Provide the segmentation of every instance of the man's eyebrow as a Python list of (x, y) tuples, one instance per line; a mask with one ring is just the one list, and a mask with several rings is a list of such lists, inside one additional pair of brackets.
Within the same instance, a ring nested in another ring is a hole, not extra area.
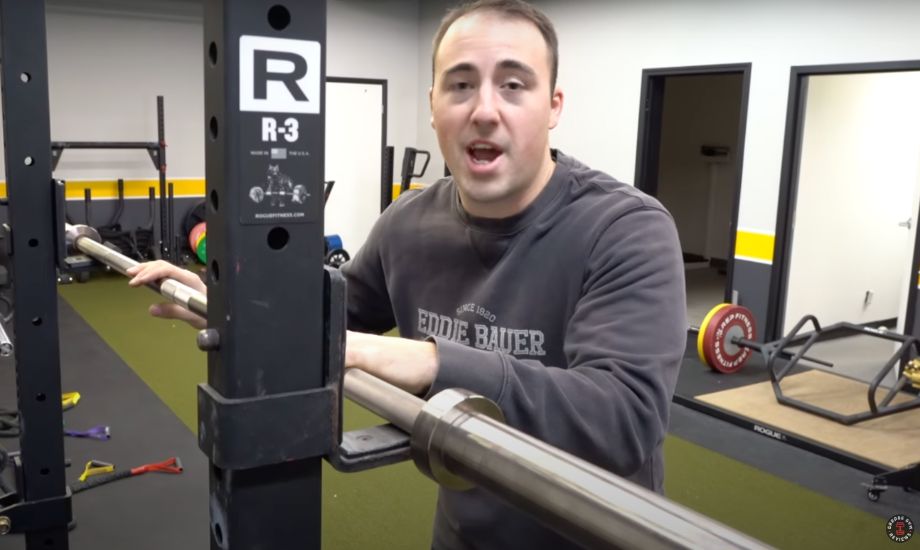
[(511, 59), (503, 60), (498, 63), (499, 67), (503, 69), (519, 71), (525, 73), (529, 76), (536, 77), (536, 71), (528, 65), (519, 61)]
[[(499, 69), (519, 71), (525, 73), (529, 76), (536, 77), (536, 71), (528, 65), (519, 61), (511, 59), (508, 59), (498, 62)], [(449, 76), (457, 73), (468, 72), (476, 72), (476, 68), (472, 63), (466, 62), (461, 62), (445, 70), (443, 76)]]
[(472, 63), (465, 62), (461, 62), (451, 67), (444, 71), (443, 76), (449, 76), (453, 74), (464, 72), (474, 72), (476, 69)]

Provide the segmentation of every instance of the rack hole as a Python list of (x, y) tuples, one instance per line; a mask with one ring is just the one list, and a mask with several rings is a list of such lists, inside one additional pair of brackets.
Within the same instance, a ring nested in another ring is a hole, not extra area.
[(217, 544), (222, 546), (223, 542), (222, 529), (220, 525), (220, 524), (215, 522), (214, 525), (214, 533)]
[(210, 135), (212, 139), (216, 140), (218, 135), (218, 122), (216, 117), (212, 116), (209, 122), (209, 127)]
[(217, 47), (216, 43), (212, 41), (209, 45), (208, 53), (210, 62), (212, 66), (216, 65), (217, 61), (218, 52), (217, 51)]
[(290, 13), (287, 8), (281, 5), (273, 5), (268, 12), (268, 21), (272, 28), (279, 31), (284, 29), (289, 25), (291, 20)]
[(37, 239), (33, 238), (32, 238), (28, 240), (28, 245), (33, 248), (38, 246), (39, 242)]
[(42, 318), (40, 317), (35, 317), (31, 319), (31, 323), (35, 326), (40, 326), (42, 323)]
[(30, 82), (32, 77), (30, 73), (26, 72), (21, 72), (20, 77), (21, 82), (26, 83)]
[(219, 207), (219, 195), (216, 190), (212, 190), (209, 196), (212, 208), (214, 212), (217, 212)]
[(267, 240), (269, 247), (275, 250), (279, 250), (285, 247), (289, 240), (289, 234), (287, 230), (277, 226), (269, 231)]
[(29, 156), (26, 156), (24, 159), (24, 164), (27, 166), (32, 166), (34, 163), (34, 161), (33, 157)]

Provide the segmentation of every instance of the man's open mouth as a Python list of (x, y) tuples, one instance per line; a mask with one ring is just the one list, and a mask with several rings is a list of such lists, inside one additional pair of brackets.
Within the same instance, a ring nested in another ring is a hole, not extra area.
[(491, 144), (480, 142), (479, 143), (475, 143), (467, 147), (467, 152), (475, 165), (486, 165), (491, 163), (497, 159), (502, 153), (501, 149)]

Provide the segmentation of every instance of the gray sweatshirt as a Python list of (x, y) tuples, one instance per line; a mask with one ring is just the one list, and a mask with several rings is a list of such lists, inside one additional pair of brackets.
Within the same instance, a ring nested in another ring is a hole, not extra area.
[[(497, 402), (509, 425), (657, 492), (663, 490), (663, 441), (667, 428), (669, 409), (685, 344), (687, 325), (682, 257), (673, 219), (656, 200), (555, 150), (556, 167), (550, 182), (533, 203), (518, 215), (501, 220), (474, 218), (462, 209), (453, 180), (446, 178), (421, 191), (408, 192), (382, 214), (365, 245), (343, 269), (347, 278), (349, 329), (379, 333), (397, 326), (402, 337), (435, 341), (440, 367), (429, 396), (449, 387), (463, 387)], [(482, 489), (460, 492), (440, 489), (433, 541), (433, 548), (567, 548), (573, 544)]]

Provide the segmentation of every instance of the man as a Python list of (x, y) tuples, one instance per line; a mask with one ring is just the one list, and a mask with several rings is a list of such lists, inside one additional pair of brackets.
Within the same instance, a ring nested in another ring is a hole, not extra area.
[[(556, 85), (558, 50), (554, 27), (544, 15), (520, 0), (484, 0), (455, 9), (445, 17), (434, 41), (431, 122), (452, 175), (423, 190), (406, 193), (382, 214), (363, 248), (342, 268), (347, 278), (349, 326), (345, 366), (362, 369), (425, 398), (449, 387), (463, 387), (496, 401), (510, 425), (658, 492), (663, 486), (662, 448), (669, 407), (687, 334), (682, 259), (673, 220), (657, 201), (549, 147), (549, 132), (558, 122), (565, 96)], [(572, 545), (566, 539), (482, 490), (458, 491), (440, 490), (433, 548), (564, 548)], [(152, 266), (131, 280), (135, 286), (171, 273)], [(154, 315), (190, 317), (170, 306), (155, 306)], [(401, 339), (376, 335), (397, 326)]]

